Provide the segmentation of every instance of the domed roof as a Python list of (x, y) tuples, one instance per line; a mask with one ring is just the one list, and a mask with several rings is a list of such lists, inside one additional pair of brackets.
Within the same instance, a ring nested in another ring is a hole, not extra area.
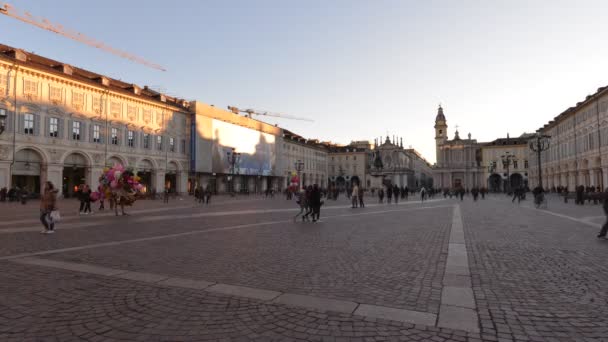
[(446, 119), (443, 112), (443, 108), (439, 104), (438, 111), (435, 122), (442, 121), (446, 121)]

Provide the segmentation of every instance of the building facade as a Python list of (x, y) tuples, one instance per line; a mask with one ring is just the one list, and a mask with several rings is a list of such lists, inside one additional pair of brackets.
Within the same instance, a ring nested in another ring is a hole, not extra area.
[(461, 187), (467, 189), (474, 187), (483, 187), (485, 182), (483, 178), (483, 171), (481, 155), (480, 151), (481, 147), (476, 139), (472, 139), (469, 132), (467, 139), (461, 139), (457, 129), (452, 140), (448, 140), (448, 126), (442, 107), (439, 106), (435, 121), (436, 163), (434, 170), (434, 181), (435, 187), (442, 189), (449, 188), (457, 188)]
[[(604, 190), (608, 185), (608, 87), (601, 87), (593, 94), (588, 96), (582, 101), (564, 111), (537, 131), (550, 137), (549, 149), (541, 153), (542, 185), (547, 189), (562, 187), (566, 187), (572, 192), (576, 186), (597, 187)], [(528, 158), (530, 162), (530, 183), (534, 186), (538, 185), (538, 159), (536, 153), (530, 150)], [(534, 142), (535, 138), (529, 141)]]
[(375, 141), (370, 160), (368, 180), (368, 187), (377, 188), (388, 185), (403, 188), (407, 187), (413, 190), (422, 187), (428, 188), (433, 186), (433, 172), (430, 165), (418, 152), (413, 149), (405, 149), (401, 138), (399, 142), (395, 136), (392, 141), (387, 136), (385, 141), (380, 145)]
[(192, 101), (189, 107), (193, 115), (192, 136), (190, 161), (192, 182), (197, 186), (201, 186), (213, 192), (221, 193), (226, 192), (249, 193), (263, 192), (267, 189), (278, 190), (282, 184), (281, 162), (282, 130), (278, 127), (197, 101)]
[(156, 92), (29, 53), (0, 44), (0, 120), (4, 122), (4, 130), (0, 136), (0, 187), (17, 187), (26, 189), (29, 193), (40, 193), (45, 181), (52, 181), (64, 196), (72, 196), (78, 184), (89, 184), (95, 187), (104, 167), (119, 163), (133, 170), (140, 175), (146, 191), (162, 191), (165, 187), (176, 192), (186, 192), (188, 185), (188, 149), (190, 117), (188, 103)]
[(529, 186), (528, 182), (529, 174), (529, 152), (528, 142), (530, 134), (524, 134), (516, 138), (509, 138), (511, 137), (497, 139), (491, 142), (483, 143), (481, 147), (484, 169), (484, 173), (483, 177), (486, 181), (485, 187), (489, 190), (495, 192), (502, 192), (521, 187), (525, 187)]
[[(293, 175), (299, 174), (301, 186), (307, 186), (316, 184), (322, 188), (327, 187), (328, 177), (328, 147), (315, 140), (307, 139), (287, 130), (283, 130), (281, 151), (281, 164), (282, 186), (280, 190), (282, 190), (289, 186), (290, 181)], [(297, 171), (297, 163), (301, 163), (301, 170)]]
[(332, 188), (336, 188), (341, 191), (352, 187), (355, 183), (364, 187), (368, 186), (366, 175), (368, 175), (368, 150), (359, 147), (349, 146), (328, 145), (329, 152), (328, 157), (328, 164), (329, 186)]

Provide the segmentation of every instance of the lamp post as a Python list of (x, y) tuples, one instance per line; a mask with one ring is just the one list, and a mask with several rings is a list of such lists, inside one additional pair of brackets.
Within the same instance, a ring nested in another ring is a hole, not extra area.
[(239, 162), (241, 154), (235, 151), (235, 148), (232, 148), (231, 151), (227, 152), (228, 161), (230, 166), (230, 174), (231, 194), (234, 195), (234, 177), (236, 173), (237, 169), (236, 168)]
[(304, 166), (304, 162), (300, 160), (297, 160), (295, 163), (295, 168), (297, 173), (299, 185), (298, 186), (298, 190), (301, 190), (302, 188), (302, 182), (300, 174)]
[(542, 180), (541, 155), (541, 153), (549, 148), (550, 144), (550, 136), (542, 134), (538, 132), (535, 137), (535, 141), (530, 141), (529, 146), (531, 150), (537, 153), (538, 180), (538, 185), (543, 189)]
[(502, 164), (503, 162), (503, 167), (506, 166), (507, 172), (507, 180), (506, 184), (509, 186), (504, 191), (508, 193), (511, 189), (510, 170), (510, 165), (515, 158), (516, 157), (509, 152), (506, 152), (505, 154), (501, 156)]

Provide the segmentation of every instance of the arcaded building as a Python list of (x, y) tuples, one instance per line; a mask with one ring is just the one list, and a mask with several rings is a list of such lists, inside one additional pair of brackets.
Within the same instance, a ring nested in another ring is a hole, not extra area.
[(72, 195), (76, 185), (83, 184), (96, 185), (104, 167), (119, 163), (132, 169), (141, 176), (146, 191), (161, 191), (166, 188), (176, 192), (186, 192), (188, 188), (190, 125), (189, 103), (157, 92), (63, 63), (7, 46), (0, 45), (0, 128), (0, 187), (17, 187), (26, 189), (29, 193), (39, 193), (45, 181), (52, 181), (65, 197)]

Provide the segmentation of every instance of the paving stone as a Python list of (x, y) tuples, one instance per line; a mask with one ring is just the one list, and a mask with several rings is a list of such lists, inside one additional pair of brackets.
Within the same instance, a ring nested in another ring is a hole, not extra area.
[(360, 304), (353, 314), (357, 315), (392, 320), (422, 325), (435, 326), (437, 315), (430, 313), (383, 307), (365, 304)]
[(471, 278), (468, 276), (457, 275), (451, 274), (446, 274), (443, 279), (443, 286), (471, 288), (472, 286)]
[(358, 303), (348, 301), (336, 300), (303, 295), (293, 294), (286, 293), (288, 294), (282, 294), (273, 300), (274, 303), (304, 307), (321, 310), (348, 313), (353, 313), (357, 307)]
[(215, 284), (205, 289), (206, 291), (213, 292), (221, 293), (223, 294), (249, 298), (267, 301), (271, 300), (277, 297), (282, 294), (280, 292), (260, 289), (242, 286), (231, 285), (225, 284)]
[(437, 324), (439, 327), (448, 328), (467, 331), (476, 333), (480, 331), (477, 314), (474, 310), (461, 307), (442, 305), (440, 311)]
[(441, 304), (444, 305), (463, 307), (468, 308), (475, 309), (476, 307), (472, 289), (463, 287), (456, 287), (444, 286), (442, 290)]
[(150, 273), (140, 272), (129, 271), (129, 272), (120, 273), (114, 276), (119, 278), (132, 280), (150, 283), (155, 283), (164, 280), (169, 277), (165, 275), (154, 274)]
[(162, 285), (185, 288), (196, 289), (204, 289), (215, 284), (216, 283), (199, 280), (187, 279), (183, 278), (171, 277), (164, 280), (158, 282), (157, 284)]

